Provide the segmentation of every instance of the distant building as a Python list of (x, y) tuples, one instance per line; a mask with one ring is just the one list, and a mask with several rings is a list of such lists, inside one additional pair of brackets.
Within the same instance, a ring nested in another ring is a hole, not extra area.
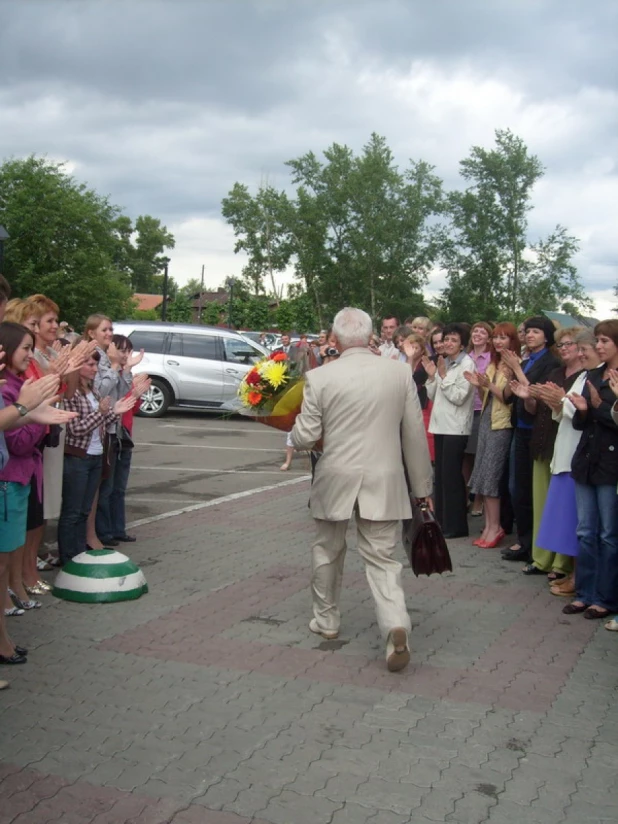
[(139, 311), (157, 310), (163, 303), (163, 296), (161, 295), (140, 293), (136, 293), (133, 295), (133, 299), (137, 304), (136, 309)]
[(221, 305), (220, 316), (222, 323), (227, 311), (227, 307), (230, 297), (229, 291), (223, 287), (219, 287), (216, 291), (206, 291), (198, 292), (189, 296), (192, 308), (192, 322), (197, 323), (200, 319), (200, 315), (204, 308), (211, 303), (215, 303)]
[(556, 323), (559, 327), (564, 328), (575, 326), (582, 326), (586, 328), (593, 329), (599, 321), (595, 318), (575, 315), (571, 315), (564, 313), (542, 310), (542, 314), (549, 318), (556, 326)]

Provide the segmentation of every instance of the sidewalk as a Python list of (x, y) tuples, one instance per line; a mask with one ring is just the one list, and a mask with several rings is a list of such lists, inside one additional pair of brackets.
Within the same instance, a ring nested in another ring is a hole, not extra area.
[(0, 668), (12, 687), (0, 694), (0, 824), (340, 824), (428, 824), (434, 822), (513, 824), (591, 824), (618, 820), (618, 708), (614, 692), (618, 678), (618, 637), (595, 622), (560, 614), (565, 600), (550, 596), (544, 578), (522, 576), (519, 565), (501, 562), (499, 552), (476, 549), (465, 540), (451, 542), (455, 573), (418, 581), (407, 568), (404, 577), (413, 624), (411, 666), (402, 674), (388, 674), (368, 588), (356, 551), (348, 552), (342, 602), (343, 630), (338, 641), (325, 642), (310, 633), (309, 549), (313, 528), (307, 507), (308, 483), (303, 481), (138, 527), (139, 543), (127, 547), (147, 576), (151, 593), (135, 602), (101, 606), (71, 604), (47, 597), (43, 609), (9, 621), (16, 642), (31, 648), (27, 666)]

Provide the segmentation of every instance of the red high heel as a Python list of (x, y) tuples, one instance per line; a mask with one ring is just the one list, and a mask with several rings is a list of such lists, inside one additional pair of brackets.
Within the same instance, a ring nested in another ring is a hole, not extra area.
[(477, 545), (482, 548), (496, 548), (498, 545), (504, 538), (506, 534), (504, 530), (500, 530), (495, 539), (491, 542), (485, 541), (479, 542)]

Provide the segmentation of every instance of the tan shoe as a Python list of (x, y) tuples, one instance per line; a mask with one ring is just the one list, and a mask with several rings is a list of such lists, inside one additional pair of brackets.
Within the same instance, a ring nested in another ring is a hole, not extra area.
[(324, 639), (329, 640), (333, 640), (337, 638), (340, 632), (334, 631), (323, 630), (319, 628), (317, 621), (314, 617), (310, 622), (309, 627), (310, 631), (316, 634), (321, 635)]
[(407, 632), (403, 627), (398, 627), (391, 630), (387, 639), (386, 656), (387, 669), (391, 672), (396, 672), (405, 668), (408, 664), (410, 660), (410, 653), (408, 643)]
[(575, 592), (574, 580), (571, 578), (566, 578), (568, 579), (561, 580), (551, 585), (550, 590), (551, 594), (558, 596), (572, 596)]
[(8, 681), (0, 680), (0, 691), (6, 689), (10, 686), (10, 683)]

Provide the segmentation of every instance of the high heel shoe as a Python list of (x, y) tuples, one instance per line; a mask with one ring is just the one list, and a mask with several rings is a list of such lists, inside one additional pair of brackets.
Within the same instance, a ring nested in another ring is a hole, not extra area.
[(24, 587), (27, 593), (31, 595), (43, 595), (47, 594), (51, 591), (52, 587), (45, 581), (39, 580), (35, 585), (31, 586), (26, 586)]
[(479, 547), (488, 549), (491, 548), (496, 548), (500, 542), (504, 539), (506, 533), (502, 530), (500, 530), (496, 537), (493, 541), (479, 541), (478, 545)]

